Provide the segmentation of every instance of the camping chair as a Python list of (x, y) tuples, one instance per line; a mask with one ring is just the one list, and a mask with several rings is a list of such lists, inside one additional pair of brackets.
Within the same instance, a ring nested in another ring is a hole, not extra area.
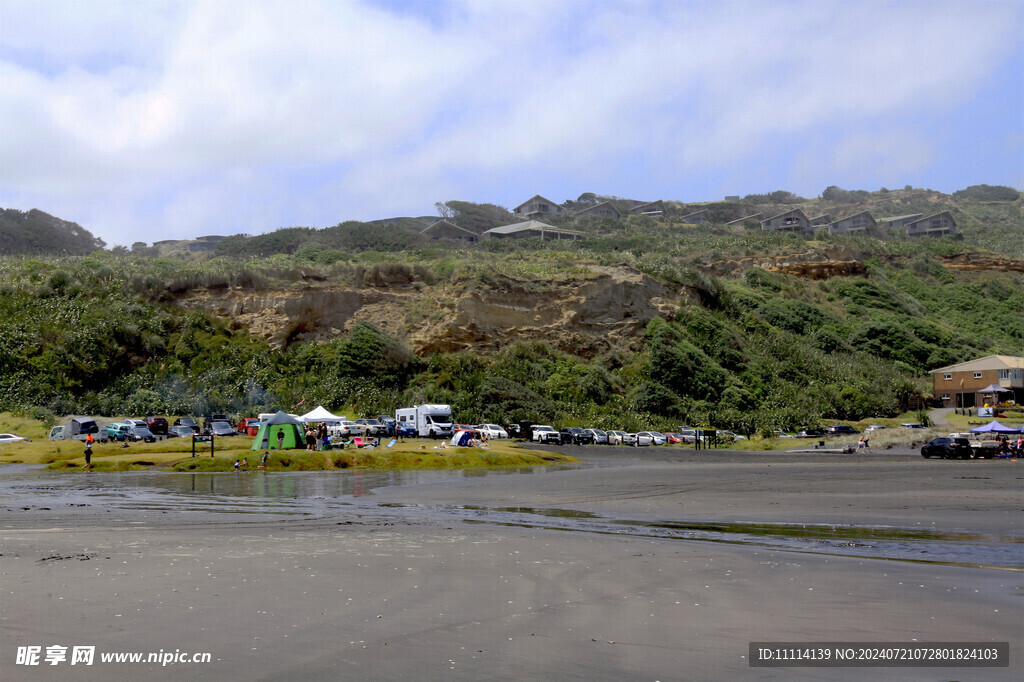
[(353, 440), (354, 445), (358, 448), (360, 448), (364, 445), (362, 437), (354, 437)]
[(396, 444), (397, 440), (398, 439), (393, 438), (388, 444), (386, 447), (389, 448), (393, 447)]

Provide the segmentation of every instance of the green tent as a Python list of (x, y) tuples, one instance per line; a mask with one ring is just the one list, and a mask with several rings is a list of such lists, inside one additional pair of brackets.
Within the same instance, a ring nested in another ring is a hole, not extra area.
[[(274, 416), (263, 422), (260, 426), (251, 449), (255, 451), (273, 449), (277, 449), (280, 441), (280, 449), (296, 449), (305, 447), (305, 440), (301, 422), (292, 417), (283, 411), (278, 411)], [(279, 434), (283, 434), (283, 440), (279, 440)]]

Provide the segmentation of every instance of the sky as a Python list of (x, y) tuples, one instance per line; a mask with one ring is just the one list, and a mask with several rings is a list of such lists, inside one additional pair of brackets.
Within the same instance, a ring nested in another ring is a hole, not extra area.
[(741, 2), (534, 0), (412, 0), (314, 1), (2, 0), (0, 12), (0, 208), (37, 209), (78, 223), (113, 246), (214, 234), (256, 234), (288, 226), (326, 227), (345, 221), (436, 214), (434, 203), (453, 199), (514, 207), (538, 193), (558, 203), (587, 192), (643, 200), (707, 201), (784, 189), (812, 198), (832, 184), (848, 189), (922, 187), (948, 192), (981, 183), (1024, 187), (1024, 0)]

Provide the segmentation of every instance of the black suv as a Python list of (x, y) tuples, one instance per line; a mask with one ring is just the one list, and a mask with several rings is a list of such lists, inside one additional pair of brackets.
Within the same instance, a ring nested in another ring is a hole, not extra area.
[(566, 427), (559, 434), (561, 444), (566, 445), (566, 444), (579, 445), (585, 444), (590, 445), (594, 443), (594, 435), (581, 428), (575, 427)]
[(974, 454), (969, 442), (967, 438), (960, 438), (938, 437), (926, 444), (921, 449), (921, 453), (923, 458), (937, 457), (949, 459), (965, 459), (972, 458)]
[(830, 435), (855, 435), (861, 432), (847, 425), (832, 425), (827, 428), (827, 433)]
[(196, 420), (188, 417), (179, 418), (174, 421), (174, 426), (185, 426), (193, 430), (193, 432), (198, 433), (200, 429), (198, 424)]

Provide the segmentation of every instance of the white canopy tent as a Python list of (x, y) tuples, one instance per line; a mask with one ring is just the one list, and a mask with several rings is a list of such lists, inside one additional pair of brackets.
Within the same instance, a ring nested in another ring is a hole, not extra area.
[(317, 406), (315, 409), (299, 417), (299, 421), (306, 423), (339, 423), (347, 419), (343, 416), (338, 416), (333, 414), (321, 406)]

